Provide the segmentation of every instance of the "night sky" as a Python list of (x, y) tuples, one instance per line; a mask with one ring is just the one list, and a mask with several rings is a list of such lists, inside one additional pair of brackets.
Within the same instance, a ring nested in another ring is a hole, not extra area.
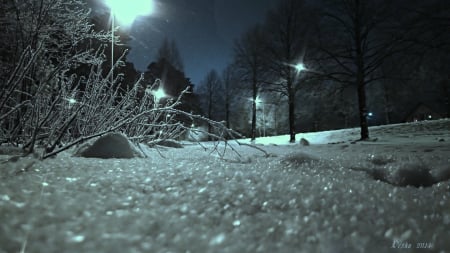
[(149, 63), (155, 60), (156, 51), (165, 37), (176, 40), (182, 59), (186, 76), (191, 79), (194, 84), (199, 84), (209, 70), (213, 68), (220, 72), (232, 59), (233, 42), (252, 25), (263, 21), (268, 10), (276, 6), (277, 0), (164, 0), (160, 0), (156, 5), (156, 10), (151, 16), (137, 18), (130, 31), (133, 41), (129, 44), (132, 48), (128, 57), (129, 61), (133, 62), (138, 70), (145, 71)]

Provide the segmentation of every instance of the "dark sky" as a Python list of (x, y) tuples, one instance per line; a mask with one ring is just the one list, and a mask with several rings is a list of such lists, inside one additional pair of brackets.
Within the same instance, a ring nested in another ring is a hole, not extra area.
[(128, 60), (135, 64), (136, 69), (144, 71), (150, 62), (155, 60), (156, 51), (165, 37), (176, 40), (184, 65), (185, 75), (190, 78), (194, 84), (199, 84), (209, 70), (213, 68), (220, 72), (232, 59), (233, 42), (237, 38), (251, 26), (264, 20), (267, 11), (275, 6), (278, 0), (160, 0), (153, 15), (137, 19), (133, 25), (130, 32), (132, 38), (131, 49)]

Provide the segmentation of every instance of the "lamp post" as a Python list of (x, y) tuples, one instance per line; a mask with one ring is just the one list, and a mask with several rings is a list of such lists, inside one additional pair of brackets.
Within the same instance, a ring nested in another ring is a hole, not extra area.
[(105, 4), (110, 8), (111, 12), (111, 84), (115, 83), (114, 82), (114, 43), (115, 39), (114, 35), (115, 17), (119, 23), (127, 27), (131, 26), (137, 16), (141, 16), (148, 15), (152, 13), (154, 9), (154, 5), (153, 0), (135, 0), (131, 3), (127, 1), (121, 0), (105, 0)]
[(291, 75), (291, 71), (288, 72), (289, 76), (287, 80), (287, 93), (288, 97), (289, 113), (289, 128), (290, 142), (293, 143), (295, 142), (296, 131), (295, 130), (295, 88), (296, 82), (299, 82), (299, 76), (301, 72), (307, 70), (305, 66), (302, 62), (297, 62), (296, 64), (288, 63), (287, 64), (291, 67), (295, 68), (296, 72), (297, 72), (295, 76), (293, 78)]
[(114, 83), (114, 38), (114, 28), (115, 24), (114, 20), (114, 10), (111, 6), (111, 85), (115, 84)]
[(256, 104), (259, 105), (257, 104), (262, 104), (263, 121), (263, 136), (266, 137), (266, 128), (265, 111), (265, 105), (263, 101), (258, 97), (257, 97), (255, 101)]

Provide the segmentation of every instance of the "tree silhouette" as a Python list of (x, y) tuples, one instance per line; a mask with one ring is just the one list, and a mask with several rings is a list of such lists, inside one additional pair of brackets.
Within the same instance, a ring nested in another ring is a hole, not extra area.
[(356, 88), (358, 99), (359, 122), (361, 131), (361, 140), (369, 139), (367, 99), (366, 88), (369, 84), (385, 79), (386, 77), (380, 67), (390, 58), (399, 53), (407, 51), (413, 46), (406, 39), (410, 30), (401, 29), (397, 17), (395, 5), (392, 1), (350, 0), (346, 1), (340, 0), (330, 0), (325, 2), (320, 34), (319, 38), (319, 46), (323, 56), (320, 60), (321, 70), (326, 76), (335, 82), (346, 86), (350, 85)]
[(313, 18), (314, 10), (303, 1), (295, 0), (285, 0), (280, 3), (276, 9), (270, 12), (265, 23), (266, 45), (267, 59), (269, 63), (268, 71), (271, 73), (273, 80), (272, 90), (280, 93), (287, 97), (290, 142), (295, 142), (295, 115), (296, 93), (300, 90), (301, 84), (299, 77), (301, 70), (294, 67), (299, 63), (303, 63), (310, 30), (314, 25), (314, 20)]
[(170, 40), (166, 37), (163, 41), (157, 53), (157, 61), (160, 61), (164, 59), (166, 61), (172, 65), (173, 67), (182, 72), (183, 70), (183, 63), (177, 46), (174, 40), (168, 41)]
[(259, 26), (255, 26), (244, 34), (240, 40), (235, 43), (234, 50), (234, 60), (237, 72), (241, 80), (245, 85), (251, 86), (243, 88), (251, 91), (252, 115), (251, 126), (251, 141), (255, 140), (256, 136), (256, 124), (257, 116), (256, 118), (257, 109), (256, 111), (257, 96), (263, 85), (266, 77), (265, 61), (264, 54), (265, 47), (264, 46), (264, 38), (262, 28)]

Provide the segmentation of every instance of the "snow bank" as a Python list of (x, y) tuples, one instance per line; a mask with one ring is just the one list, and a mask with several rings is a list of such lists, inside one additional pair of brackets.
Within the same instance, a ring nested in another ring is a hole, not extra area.
[[(356, 171), (351, 168), (388, 170), (390, 176), (401, 180), (414, 174), (395, 174), (398, 169), (417, 170), (428, 178), (428, 172), (410, 164), (423, 164), (435, 178), (448, 172), (450, 146), (447, 141), (439, 143), (436, 138), (450, 139), (449, 125), (432, 123), (436, 126), (410, 124), (396, 128), (374, 129), (374, 135), (390, 142), (365, 142), (316, 145), (313, 140), (310, 146), (302, 146), (298, 144), (257, 146), (266, 151), (269, 155), (248, 146), (230, 142), (240, 155), (228, 148), (222, 157), (210, 155), (216, 148), (213, 143), (205, 143), (203, 148), (197, 145), (185, 145), (184, 149), (164, 148), (158, 149), (144, 148), (151, 159), (86, 159), (64, 152), (53, 158), (31, 164), (27, 157), (14, 162), (0, 162), (0, 253), (13, 252), (58, 252), (73, 253), (116, 252), (155, 253), (177, 252), (260, 253), (283, 252), (309, 253), (314, 252), (364, 252), (368, 253), (387, 252), (450, 252), (450, 181), (441, 181), (429, 187), (401, 187), (375, 180), (365, 172)], [(413, 142), (413, 138), (405, 138), (401, 136), (418, 136), (426, 142)], [(10, 171), (13, 164), (15, 172), (2, 176), (2, 171)], [(7, 160), (10, 156), (0, 155), (0, 160)], [(334, 142), (343, 136), (336, 135)], [(403, 138), (400, 144), (394, 141)], [(412, 249), (399, 248), (403, 245)], [(127, 145), (120, 136), (122, 144)]]

